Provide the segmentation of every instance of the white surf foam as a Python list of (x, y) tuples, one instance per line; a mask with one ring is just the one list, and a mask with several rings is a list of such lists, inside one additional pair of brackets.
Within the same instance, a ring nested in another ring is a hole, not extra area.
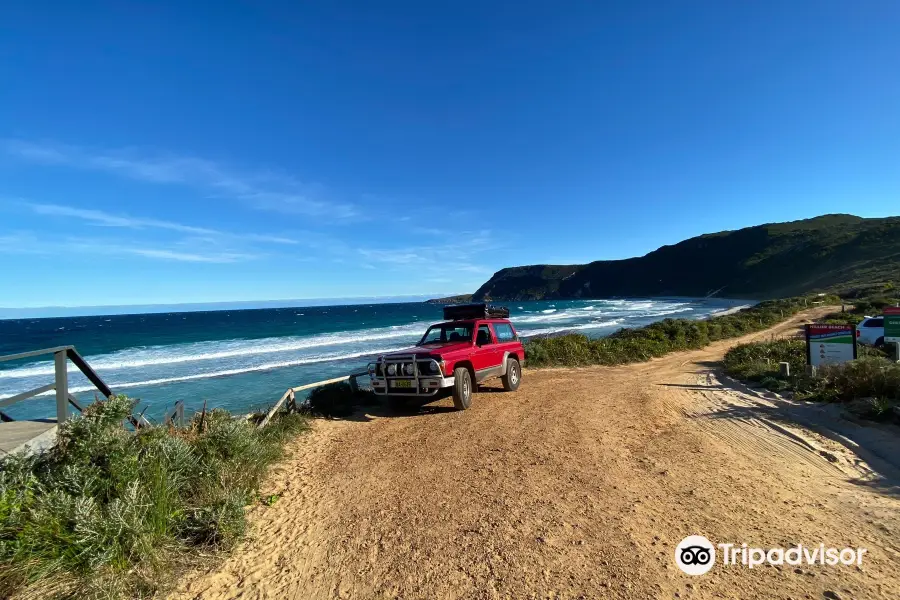
[(595, 329), (607, 328), (614, 327), (622, 323), (623, 319), (612, 319), (612, 320), (576, 325), (531, 329), (520, 330), (519, 334), (525, 337), (537, 335), (545, 335), (569, 331)]
[[(400, 347), (376, 349), (359, 352), (343, 354), (325, 355), (309, 358), (269, 363), (243, 368), (230, 369), (172, 377), (129, 382), (120, 382), (112, 381), (107, 384), (115, 390), (146, 386), (150, 386), (189, 381), (224, 377), (253, 372), (266, 371), (289, 367), (326, 362), (345, 360), (403, 350), (405, 346)], [(96, 390), (95, 386), (76, 386), (68, 390), (73, 393), (87, 392)], [(39, 395), (44, 396), (53, 395), (53, 390)], [(6, 398), (0, 398), (1, 401)]]
[[(233, 358), (312, 349), (345, 344), (403, 338), (418, 339), (429, 323), (412, 323), (405, 325), (303, 337), (266, 338), (254, 340), (230, 340), (184, 344), (169, 346), (156, 346), (118, 351), (110, 354), (85, 357), (94, 369), (100, 372), (203, 361), (211, 361)], [(48, 360), (13, 369), (0, 371), (0, 379), (20, 378), (53, 375), (54, 371), (53, 363)]]

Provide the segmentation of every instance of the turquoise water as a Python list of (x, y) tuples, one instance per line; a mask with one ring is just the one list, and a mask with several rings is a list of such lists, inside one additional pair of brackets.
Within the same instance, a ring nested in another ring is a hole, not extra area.
[[(401, 349), (415, 343), (430, 323), (441, 320), (442, 308), (424, 303), (401, 303), (221, 311), (5, 320), (0, 320), (0, 355), (73, 344), (115, 392), (141, 399), (140, 409), (156, 419), (177, 400), (184, 400), (188, 410), (199, 409), (206, 399), (209, 407), (222, 407), (238, 413), (272, 404), (287, 388), (346, 374), (363, 367), (375, 353)], [(658, 298), (507, 303), (511, 310), (511, 320), (523, 336), (571, 331), (601, 337), (623, 327), (635, 327), (668, 317), (700, 318), (747, 302), (717, 299)], [(0, 399), (52, 382), (53, 361), (44, 359), (0, 364)], [(15, 419), (54, 416), (55, 412), (52, 396), (45, 396), (15, 404), (4, 410)], [(79, 372), (70, 370), (70, 388), (83, 402), (92, 399), (95, 390)]]

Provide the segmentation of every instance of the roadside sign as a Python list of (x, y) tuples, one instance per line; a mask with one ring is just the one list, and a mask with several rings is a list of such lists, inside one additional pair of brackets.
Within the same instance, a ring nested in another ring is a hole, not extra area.
[(884, 325), (884, 342), (900, 342), (900, 307), (886, 307), (883, 309)]
[(857, 358), (857, 344), (855, 327), (851, 325), (807, 324), (806, 329), (807, 357), (808, 364), (815, 366), (843, 363)]

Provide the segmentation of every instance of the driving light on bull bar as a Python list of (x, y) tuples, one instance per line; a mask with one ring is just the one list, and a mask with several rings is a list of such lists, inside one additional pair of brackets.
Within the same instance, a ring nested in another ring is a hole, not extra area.
[(387, 373), (392, 376), (396, 374), (397, 370), (397, 368), (396, 364), (389, 364), (387, 368)]
[(408, 364), (403, 365), (403, 372), (407, 375), (412, 376), (414, 373), (414, 364), (410, 363)]
[(438, 373), (440, 368), (436, 361), (432, 361), (428, 363), (430, 373), (434, 374)]

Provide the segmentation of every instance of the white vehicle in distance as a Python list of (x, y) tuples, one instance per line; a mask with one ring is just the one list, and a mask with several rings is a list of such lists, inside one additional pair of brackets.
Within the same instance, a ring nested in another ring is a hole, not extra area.
[(857, 341), (860, 343), (873, 346), (880, 346), (884, 344), (884, 320), (883, 316), (879, 316), (875, 317), (867, 316), (857, 325)]

